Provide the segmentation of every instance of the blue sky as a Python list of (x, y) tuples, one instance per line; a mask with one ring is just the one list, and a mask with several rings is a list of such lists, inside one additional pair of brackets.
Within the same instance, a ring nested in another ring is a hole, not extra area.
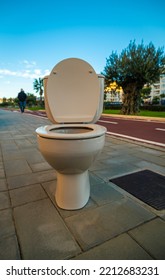
[(86, 0), (60, 0), (39, 0), (33, 0), (24, 1), (16, 0), (0, 1), (0, 98), (7, 97), (16, 97), (21, 87), (27, 92), (34, 93), (33, 86), (34, 79), (49, 73), (56, 63), (63, 59), (70, 57), (77, 57), (88, 61), (94, 68), (97, 73), (102, 72), (106, 64), (106, 60), (113, 50), (120, 53), (122, 49), (126, 48), (131, 40), (136, 40), (137, 45), (142, 39), (146, 45), (152, 41), (156, 48), (165, 46), (165, 18), (165, 0), (142, 0), (136, 1), (120, 0), (116, 1), (106, 0), (102, 1)]

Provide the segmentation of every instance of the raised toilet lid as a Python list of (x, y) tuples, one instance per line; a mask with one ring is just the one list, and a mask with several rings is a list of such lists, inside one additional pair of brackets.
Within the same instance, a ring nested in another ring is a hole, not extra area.
[(70, 58), (62, 61), (55, 66), (52, 71), (48, 79), (47, 86), (47, 99), (51, 113), (54, 119), (58, 123), (88, 123), (92, 121), (94, 117), (99, 104), (99, 96), (100, 92), (98, 76), (93, 68), (90, 64), (83, 60), (75, 58)]

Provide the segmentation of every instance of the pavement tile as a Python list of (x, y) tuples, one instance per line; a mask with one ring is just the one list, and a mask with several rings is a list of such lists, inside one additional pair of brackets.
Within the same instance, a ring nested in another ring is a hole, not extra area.
[(31, 173), (32, 171), (29, 166), (26, 160), (24, 159), (16, 159), (14, 160), (10, 160), (4, 161), (4, 166), (6, 174), (7, 177), (12, 176), (23, 174)]
[(0, 192), (0, 210), (3, 209), (11, 207), (10, 206), (10, 202), (9, 195), (7, 191), (3, 192)]
[(139, 160), (140, 159), (132, 155), (128, 154), (125, 155), (121, 157), (123, 158), (120, 158), (119, 160), (118, 156), (111, 157), (111, 156), (108, 158), (101, 160), (100, 161), (102, 164), (110, 166), (113, 165), (120, 164), (124, 164), (122, 163), (126, 164), (127, 162), (127, 164), (135, 162)]
[(1, 247), (0, 254), (0, 260), (20, 260), (20, 256), (19, 247), (17, 241), (17, 239), (15, 235), (14, 235), (12, 236), (11, 236), (7, 238), (1, 239), (0, 244), (0, 249)]
[(165, 221), (159, 218), (157, 218), (142, 225), (130, 231), (129, 232), (129, 233), (140, 245), (156, 259), (163, 260), (165, 260)]
[[(50, 124), (49, 119), (37, 118), (31, 115), (9, 112), (0, 110), (1, 119), (0, 126), (0, 168), (1, 172), (0, 183), (0, 207), (3, 207), (0, 211), (0, 258), (5, 259), (51, 259), (149, 259), (165, 258), (162, 252), (164, 248), (164, 235), (165, 213), (153, 210), (132, 197), (128, 196), (111, 183), (109, 179), (128, 174), (147, 168), (163, 175), (165, 174), (164, 149), (150, 145), (106, 135), (106, 141), (102, 152), (90, 168), (91, 197), (84, 208), (73, 211), (69, 211), (58, 208), (55, 201), (56, 173), (47, 163), (39, 151), (35, 129), (40, 126)], [(4, 165), (3, 161), (7, 162), (11, 161), (11, 165)], [(17, 174), (18, 166), (22, 173)], [(19, 247), (16, 241), (19, 240)], [(10, 199), (7, 194), (9, 191)]]
[(22, 154), (23, 154), (25, 159), (26, 159), (29, 164), (33, 164), (40, 163), (44, 161), (44, 159), (40, 152), (39, 152), (37, 148), (31, 148), (33, 149), (28, 149), (22, 150)]
[(5, 175), (4, 168), (0, 168), (0, 179), (5, 178)]
[(5, 133), (5, 132), (1, 133), (0, 132), (0, 136), (1, 140), (8, 139), (12, 139), (12, 137), (9, 132)]
[(24, 148), (22, 149), (31, 148), (31, 144), (29, 140), (28, 142), (27, 138), (26, 140), (24, 136), (23, 139), (15, 139), (15, 141), (19, 148)]
[(6, 179), (0, 179), (0, 191), (4, 191), (7, 190), (7, 186)]
[(12, 214), (12, 210), (10, 209), (6, 209), (1, 211), (0, 212), (0, 238), (8, 237), (9, 236), (15, 234), (15, 230), (13, 222)]
[(94, 185), (102, 183), (104, 183), (104, 181), (100, 178), (91, 172), (89, 172), (89, 178), (91, 187), (93, 185)]
[(123, 197), (123, 195), (121, 194), (112, 187), (111, 184), (110, 184), (103, 183), (99, 184), (91, 186), (91, 197), (99, 206), (107, 203), (122, 199)]
[(165, 162), (164, 158), (159, 156), (159, 157), (155, 155), (151, 154), (148, 153), (143, 151), (143, 152), (140, 151), (134, 155), (136, 155), (136, 157), (138, 157), (144, 160), (149, 161), (152, 163), (157, 164), (163, 166), (165, 166)]
[(153, 214), (139, 205), (132, 201), (128, 199), (121, 199), (85, 212), (79, 215), (75, 215), (67, 218), (65, 220), (68, 226), (73, 233), (75, 237), (84, 250), (87, 250), (122, 233), (143, 223), (153, 218), (155, 214)]
[(35, 172), (47, 170), (52, 169), (52, 167), (45, 161), (43, 162), (33, 164), (29, 164), (33, 172)]
[(133, 164), (140, 168), (144, 169), (148, 169), (154, 172), (157, 172), (163, 175), (165, 174), (165, 167), (161, 166), (157, 164), (152, 163), (148, 161), (142, 160), (138, 161), (133, 163)]
[(159, 156), (157, 157), (164, 155), (164, 151), (160, 150), (152, 149), (154, 148), (150, 149), (152, 148), (143, 147), (139, 147), (138, 150), (139, 152), (143, 153), (152, 154), (150, 155)]
[(19, 149), (15, 142), (13, 141), (15, 140), (9, 140), (8, 138), (3, 141), (3, 142), (1, 141), (2, 152), (3, 156), (5, 152), (9, 152), (8, 153), (11, 151), (14, 152), (12, 151), (17, 151), (18, 153)]
[(16, 189), (12, 190), (10, 190), (10, 193), (11, 203), (13, 207), (17, 206), (30, 202), (42, 199), (47, 197), (47, 196), (45, 192), (41, 186), (40, 184), (35, 184), (37, 185), (32, 185)]
[(106, 242), (96, 247), (73, 258), (75, 260), (126, 260), (147, 260), (152, 259), (150, 255), (140, 246), (127, 234), (121, 234), (121, 235)]
[(42, 172), (31, 173), (29, 177), (29, 174), (24, 174), (17, 176), (9, 177), (7, 178), (8, 188), (11, 189), (18, 188), (24, 186), (26, 186), (39, 183), (50, 181), (56, 179), (56, 174), (54, 170), (52, 171), (53, 170), (48, 171), (50, 170)]
[(11, 160), (9, 161), (17, 159), (22, 159), (23, 157), (22, 153), (21, 152), (17, 150), (12, 150), (14, 151), (10, 150), (12, 151), (7, 151), (3, 152), (3, 155), (4, 161)]
[(79, 247), (68, 230), (55, 208), (49, 200), (50, 199), (45, 199), (40, 201), (29, 203), (25, 205), (18, 207), (14, 208), (14, 216), (21, 248), (23, 259), (39, 259), (37, 260), (46, 259), (67, 259), (72, 257), (76, 255), (81, 251)]
[(131, 164), (122, 164), (118, 163), (107, 166), (105, 165), (104, 169), (99, 169), (91, 171), (94, 173), (92, 174), (94, 174), (102, 179), (106, 182), (107, 182), (112, 178), (113, 178), (127, 174), (134, 172), (139, 171), (139, 168)]

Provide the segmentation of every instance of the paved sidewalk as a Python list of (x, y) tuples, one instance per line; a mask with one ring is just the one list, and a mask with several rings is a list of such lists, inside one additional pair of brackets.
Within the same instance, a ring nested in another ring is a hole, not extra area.
[(165, 176), (165, 149), (109, 136), (106, 136), (105, 146), (100, 156), (90, 169), (91, 197), (88, 203), (83, 209), (75, 211), (65, 211), (57, 207), (54, 198), (56, 183), (56, 173), (44, 159), (38, 149), (35, 128), (50, 123), (47, 119), (17, 112), (0, 110), (0, 259), (40, 259), (115, 259), (131, 260), (138, 259), (165, 259), (165, 211), (157, 211), (125, 192), (109, 181), (109, 179), (145, 169), (151, 170)]

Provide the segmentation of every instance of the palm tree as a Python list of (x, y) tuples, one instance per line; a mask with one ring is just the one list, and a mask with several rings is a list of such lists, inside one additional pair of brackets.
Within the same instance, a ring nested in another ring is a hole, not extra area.
[(42, 102), (43, 88), (43, 80), (40, 78), (39, 77), (37, 81), (37, 79), (34, 80), (33, 85), (34, 90), (38, 93), (39, 91), (40, 99), (40, 104), (42, 107)]

